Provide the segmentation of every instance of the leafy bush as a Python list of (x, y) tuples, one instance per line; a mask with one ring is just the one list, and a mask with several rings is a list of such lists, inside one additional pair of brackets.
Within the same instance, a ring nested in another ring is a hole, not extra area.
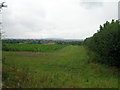
[(102, 27), (100, 24), (100, 30), (97, 31), (97, 33), (95, 33), (92, 37), (85, 39), (84, 44), (93, 51), (97, 53), (99, 56), (100, 54), (101, 59), (100, 62), (108, 65), (115, 66), (119, 66), (120, 64), (120, 34), (119, 36), (120, 32), (120, 25), (118, 20), (114, 21), (113, 19), (112, 22), (108, 22), (108, 20)]

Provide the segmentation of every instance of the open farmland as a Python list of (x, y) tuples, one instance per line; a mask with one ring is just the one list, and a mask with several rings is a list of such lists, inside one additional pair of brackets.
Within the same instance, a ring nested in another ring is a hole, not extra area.
[(27, 51), (40, 52), (47, 52), (54, 51), (54, 50), (62, 48), (66, 46), (67, 45), (60, 45), (56, 44), (54, 45), (40, 44), (10, 44), (6, 43), (8, 44), (3, 44), (3, 50), (6, 51)]
[[(118, 88), (118, 72), (116, 68), (108, 67), (107, 66), (91, 62), (87, 62), (91, 59), (88, 54), (88, 50), (83, 46), (76, 46), (70, 45), (63, 48), (63, 45), (59, 46), (59, 49), (57, 49), (51, 48), (50, 52), (46, 51), (46, 50), (42, 52), (28, 52), (23, 51), (19, 52), (20, 45), (21, 46), (26, 47), (26, 44), (20, 44), (22, 45), (15, 44), (15, 46), (19, 46), (17, 48), (18, 51), (3, 51), (3, 87), (11, 88), (9, 87), (18, 88), (65, 88)], [(36, 45), (31, 44), (30, 46), (38, 47), (38, 44), (34, 44)], [(47, 45), (48, 47), (52, 47), (52, 46), (52, 45)], [(44, 47), (46, 47), (47, 46), (45, 45), (41, 45)], [(11, 48), (10, 44), (8, 47), (10, 46)], [(53, 45), (54, 46), (56, 46), (57, 45)], [(22, 50), (24, 50), (23, 47)]]

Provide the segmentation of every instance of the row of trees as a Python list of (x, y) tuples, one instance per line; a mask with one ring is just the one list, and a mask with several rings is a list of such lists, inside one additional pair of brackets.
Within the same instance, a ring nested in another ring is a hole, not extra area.
[(54, 40), (50, 39), (52, 40), (44, 39), (3, 39), (3, 43), (14, 43), (12, 44), (17, 43), (22, 43), (35, 44), (65, 44), (76, 45), (80, 45), (84, 42), (81, 40)]
[(104, 26), (100, 25), (100, 29), (91, 37), (90, 38), (86, 38), (84, 41), (84, 44), (90, 49), (99, 55), (102, 58), (98, 61), (101, 63), (102, 63), (113, 66), (120, 66), (120, 34), (119, 36), (120, 32), (120, 24), (118, 20), (113, 20), (110, 22), (107, 21), (105, 24), (102, 25)]

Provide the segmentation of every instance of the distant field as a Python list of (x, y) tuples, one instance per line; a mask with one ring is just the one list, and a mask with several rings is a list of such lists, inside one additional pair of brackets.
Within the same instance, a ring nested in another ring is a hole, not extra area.
[[(54, 52), (54, 50), (48, 53), (49, 52), (21, 52), (17, 51), (13, 52), (9, 51), (10, 52), (4, 51), (3, 54), (3, 87), (7, 87), (7, 88), (11, 87), (16, 88), (42, 88), (118, 88), (118, 73), (117, 69), (110, 67), (112, 68), (103, 65), (90, 62), (87, 61), (90, 60), (87, 49), (83, 46), (74, 46), (70, 45), (63, 48), (60, 47), (64, 47), (62, 46), (58, 46), (61, 48), (61, 49)], [(36, 46), (34, 45), (32, 45), (36, 47), (40, 46), (36, 44)], [(44, 47), (47, 45), (41, 45)], [(19, 46), (18, 44), (16, 45), (16, 44), (14, 45)]]
[(27, 51), (40, 52), (48, 52), (53, 51), (64, 47), (67, 45), (59, 45), (57, 44), (53, 45), (49, 45), (45, 44), (47, 45), (39, 44), (3, 44), (2, 50), (3, 49), (5, 51)]

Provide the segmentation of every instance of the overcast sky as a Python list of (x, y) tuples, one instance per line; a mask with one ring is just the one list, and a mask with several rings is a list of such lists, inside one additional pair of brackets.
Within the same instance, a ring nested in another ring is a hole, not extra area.
[(93, 35), (99, 28), (100, 24), (102, 24), (107, 21), (111, 21), (113, 19), (117, 19), (118, 17), (118, 0), (111, 0), (102, 2), (101, 0), (54, 0), (0, 0), (0, 1), (4, 1), (7, 3), (8, 7), (3, 9), (2, 13), (3, 31), (5, 31), (6, 35), (7, 35), (6, 38), (21, 38), (32, 39), (51, 38), (55, 38), (74, 39), (84, 39)]

